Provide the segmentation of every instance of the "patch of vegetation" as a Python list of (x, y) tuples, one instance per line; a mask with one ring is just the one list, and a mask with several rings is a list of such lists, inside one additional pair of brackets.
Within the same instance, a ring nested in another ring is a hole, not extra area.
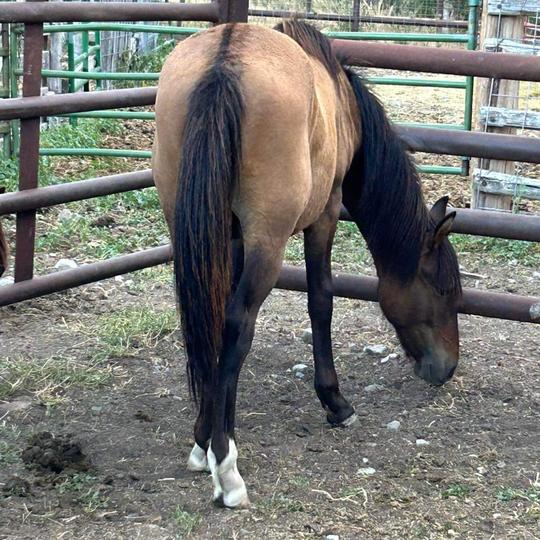
[(170, 517), (174, 521), (176, 530), (175, 531), (180, 538), (183, 538), (192, 533), (195, 528), (199, 526), (202, 518), (200, 514), (183, 510), (179, 505), (171, 513)]
[(100, 346), (105, 347), (100, 354), (104, 354), (108, 357), (115, 357), (132, 354), (139, 348), (153, 348), (166, 336), (173, 332), (178, 326), (179, 322), (175, 310), (159, 311), (147, 306), (137, 306), (124, 309), (101, 317), (97, 322), (95, 331), (98, 337)]
[(61, 494), (69, 492), (79, 492), (86, 488), (95, 482), (96, 477), (91, 475), (87, 473), (76, 473), (71, 476), (67, 477), (62, 483), (57, 485), (57, 489)]
[(20, 431), (14, 426), (8, 424), (4, 419), (0, 424), (0, 465), (3, 466), (13, 464), (20, 461), (20, 446), (18, 442), (20, 435)]
[(275, 494), (263, 500), (258, 505), (258, 509), (265, 514), (276, 515), (282, 513), (304, 512), (305, 510), (304, 506), (301, 501), (296, 500), (281, 494)]
[(540, 504), (540, 485), (534, 485), (529, 488), (525, 489), (520, 489), (509, 487), (501, 487), (496, 493), (496, 498), (503, 502), (508, 502), (517, 499), (521, 499), (526, 500), (533, 503)]
[(443, 499), (447, 499), (451, 497), (458, 498), (465, 498), (470, 494), (471, 490), (469, 486), (462, 484), (450, 484), (447, 488), (443, 490), (441, 495)]
[[(66, 122), (42, 131), (40, 138), (40, 146), (44, 148), (67, 147), (99, 147), (105, 135), (121, 135), (125, 128), (121, 121), (113, 119), (78, 119), (76, 127)], [(66, 169), (70, 169), (69, 164), (73, 161), (72, 157), (60, 157), (42, 156), (39, 161), (39, 183), (41, 187), (60, 183), (79, 178), (70, 178), (63, 174), (57, 174), (57, 170), (64, 174)], [(7, 191), (16, 191), (18, 187), (18, 158), (0, 161), (0, 185), (5, 186)], [(97, 172), (101, 170), (110, 170), (111, 161), (100, 158), (96, 158), (91, 161), (92, 165), (87, 172), (88, 176), (92, 176), (92, 172)]]
[(495, 260), (504, 262), (509, 261), (516, 260), (519, 264), (535, 268), (540, 267), (540, 244), (532, 242), (483, 237), (477, 237), (469, 235), (453, 234), (451, 240), (457, 252), (471, 252), (477, 255), (481, 255), (490, 257)]
[(18, 357), (12, 358), (0, 358), (0, 399), (6, 399), (15, 394), (22, 391), (32, 393), (43, 403), (49, 406), (54, 406), (63, 401), (66, 390), (73, 386), (78, 386), (88, 388), (97, 388), (109, 382), (112, 376), (112, 368), (96, 364), (86, 365), (70, 357), (53, 356), (45, 359), (25, 358)]

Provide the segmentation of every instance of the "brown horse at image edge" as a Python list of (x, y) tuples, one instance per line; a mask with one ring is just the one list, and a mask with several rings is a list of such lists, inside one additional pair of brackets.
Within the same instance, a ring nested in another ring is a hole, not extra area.
[(241, 367), (250, 349), (259, 308), (277, 282), (288, 237), (303, 230), (308, 288), (308, 309), (312, 326), (316, 392), (331, 424), (347, 426), (357, 417), (340, 390), (332, 356), (331, 337), (332, 302), (331, 249), (342, 201), (359, 228), (373, 257), (379, 278), (379, 301), (384, 314), (394, 327), (406, 354), (414, 360), (416, 374), (438, 386), (451, 378), (458, 363), (459, 349), (457, 313), (461, 292), (457, 259), (447, 237), (456, 213), (446, 214), (447, 198), (440, 199), (428, 212), (422, 197), (419, 177), (413, 164), (393, 130), (379, 101), (368, 91), (361, 79), (336, 58), (326, 37), (302, 21), (284, 21), (274, 30), (246, 24), (225, 24), (197, 34), (180, 43), (165, 62), (159, 82), (156, 106), (156, 136), (153, 155), (154, 178), (172, 238), (176, 285), (191, 389), (200, 406), (194, 430), (195, 444), (187, 462), (189, 470), (211, 470), (216, 502), (232, 508), (249, 504), (245, 485), (237, 467), (237, 448), (234, 437), (237, 384)]
[[(0, 216), (0, 278), (8, 267), (8, 260), (9, 252), (7, 242), (4, 235), (2, 227), (1, 218)], [(0, 194), (4, 193), (5, 189), (6, 188), (0, 187)]]

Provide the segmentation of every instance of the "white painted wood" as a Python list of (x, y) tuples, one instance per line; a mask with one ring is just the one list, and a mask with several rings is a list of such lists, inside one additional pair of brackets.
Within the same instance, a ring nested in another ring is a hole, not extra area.
[(501, 107), (491, 107), (481, 106), (479, 118), (481, 123), (493, 127), (507, 127), (522, 128), (534, 130), (540, 130), (540, 112), (534, 111), (527, 111), (503, 108)]
[(515, 175), (511, 175), (483, 169), (475, 169), (473, 176), (473, 187), (478, 188), (485, 193), (508, 196), (518, 198), (540, 200), (540, 180), (533, 179)]
[(523, 43), (508, 39), (489, 38), (484, 41), (484, 50), (491, 51), (498, 50), (505, 53), (518, 54), (532, 56), (540, 56), (540, 44), (535, 45), (527, 43)]
[(516, 15), (528, 13), (534, 14), (540, 11), (540, 0), (488, 0), (488, 15)]

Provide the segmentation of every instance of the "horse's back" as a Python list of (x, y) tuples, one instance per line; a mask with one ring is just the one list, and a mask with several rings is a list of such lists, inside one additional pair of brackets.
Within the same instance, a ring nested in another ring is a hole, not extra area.
[[(161, 74), (156, 105), (157, 129), (154, 157), (154, 175), (167, 216), (172, 214), (180, 159), (183, 130), (190, 99), (196, 86), (216, 62), (225, 62), (238, 74), (244, 103), (242, 134), (242, 171), (233, 202), (233, 210), (240, 220), (244, 233), (262, 238), (270, 234), (289, 235), (309, 224), (323, 209), (330, 192), (335, 164), (335, 88), (331, 77), (307, 55), (295, 41), (281, 33), (256, 25), (238, 24), (230, 30), (229, 25), (220, 26), (196, 35), (180, 43), (166, 61)], [(314, 159), (319, 152), (324, 159)]]

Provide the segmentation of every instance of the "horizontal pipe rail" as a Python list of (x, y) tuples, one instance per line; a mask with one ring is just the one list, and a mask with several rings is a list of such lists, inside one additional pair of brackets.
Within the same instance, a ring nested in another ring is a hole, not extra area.
[(437, 73), (540, 82), (540, 57), (503, 53), (483, 52), (453, 48), (439, 48), (408, 45), (409, 46), (354, 41), (337, 39), (331, 42), (334, 50), (347, 59), (348, 65)]
[[(468, 25), (467, 21), (451, 20), (446, 21), (426, 18), (416, 18), (385, 16), (360, 16), (353, 18), (360, 22), (378, 24), (387, 24), (409, 26), (448, 28), (460, 28), (467, 29)], [(275, 10), (249, 9), (248, 16), (274, 18), (298, 18), (310, 20), (314, 20), (340, 22), (352, 22), (353, 17), (349, 15), (334, 14), (328, 13), (311, 13)]]
[[(396, 130), (410, 150), (440, 154), (486, 158), (535, 163), (540, 163), (540, 139), (520, 136), (415, 127), (396, 126)], [(147, 88), (106, 91), (36, 97), (4, 99), (0, 101), (0, 121), (41, 116), (49, 116), (102, 109), (151, 105), (155, 102), (156, 87)]]
[(63, 94), (26, 98), (11, 98), (0, 101), (0, 121), (5, 120), (21, 119), (39, 116), (50, 116), (81, 112), (92, 111), (100, 109), (108, 109), (154, 105), (156, 96), (157, 87), (100, 91), (71, 94)]
[(0, 195), (0, 215), (41, 208), (87, 199), (146, 188), (154, 186), (152, 170), (146, 170), (107, 176), (91, 179), (60, 184), (17, 192), (7, 193)]
[(531, 137), (440, 129), (402, 126), (396, 125), (395, 129), (402, 140), (410, 151), (473, 157), (486, 158), (535, 163), (540, 163), (540, 139)]
[[(84, 265), (75, 269), (54, 273), (0, 288), (0, 307), (25, 300), (63, 290), (164, 263), (170, 260), (170, 246), (162, 246), (135, 253), (113, 258), (105, 261)], [(540, 298), (528, 297), (511, 294), (484, 292), (465, 288), (461, 313), (479, 315), (525, 322), (540, 323)], [(333, 289), (336, 296), (373, 301), (377, 301), (377, 279), (369, 276), (335, 275), (333, 281)], [(277, 288), (307, 292), (305, 269), (284, 266), (276, 286)]]
[(329, 31), (324, 34), (331, 38), (342, 39), (357, 41), (384, 41), (407, 42), (440, 43), (467, 43), (469, 39), (468, 34), (442, 34), (420, 33), (398, 33), (376, 32), (355, 32), (333, 31)]
[[(48, 207), (65, 203), (150, 187), (154, 186), (151, 169), (146, 170), (120, 174), (73, 182), (0, 195), (0, 215)], [(496, 237), (517, 240), (523, 240), (540, 242), (540, 216), (529, 216), (480, 210), (462, 209), (449, 209), (458, 212), (451, 231), (457, 233)], [(343, 208), (340, 218), (344, 220), (352, 220)]]
[(160, 3), (124, 3), (116, 2), (106, 3), (66, 2), (26, 3), (3, 3), (0, 12), (0, 23), (86, 22), (147, 21), (170, 20), (219, 22), (218, 3), (194, 4)]

